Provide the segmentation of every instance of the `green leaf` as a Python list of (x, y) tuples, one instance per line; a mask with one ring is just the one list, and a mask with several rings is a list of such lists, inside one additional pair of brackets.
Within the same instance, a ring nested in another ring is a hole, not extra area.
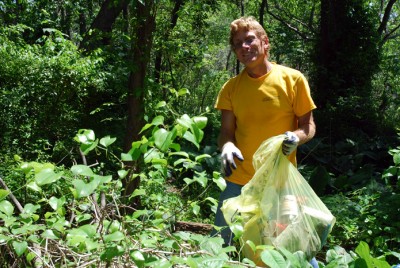
[(126, 237), (125, 236), (121, 231), (117, 231), (115, 232), (104, 236), (104, 240), (105, 242), (109, 242), (114, 241), (114, 242), (122, 240)]
[(107, 147), (116, 141), (116, 138), (112, 138), (109, 136), (105, 136), (107, 137), (102, 137), (104, 138), (100, 139), (100, 144), (104, 146), (105, 147)]
[(131, 198), (138, 196), (145, 195), (146, 193), (145, 189), (135, 189), (135, 191), (131, 194)]
[(95, 134), (93, 130), (87, 129), (80, 129), (74, 139), (78, 142), (85, 144), (89, 144), (93, 142), (95, 139)]
[(41, 234), (41, 238), (42, 237), (46, 239), (53, 239), (55, 240), (59, 238), (54, 234), (53, 230), (48, 230), (50, 229), (46, 230)]
[(41, 188), (36, 184), (37, 183), (33, 181), (27, 184), (27, 188), (28, 188), (34, 191), (39, 192), (41, 191)]
[(286, 262), (284, 258), (278, 251), (274, 250), (263, 250), (260, 255), (263, 262), (271, 268), (277, 268), (286, 267)]
[(193, 202), (192, 204), (191, 202), (192, 209), (192, 213), (193, 211), (194, 215), (198, 215), (200, 211), (200, 206), (196, 203), (198, 202)]
[(203, 116), (195, 116), (197, 117), (193, 117), (193, 120), (196, 125), (199, 129), (203, 129), (205, 128), (207, 124), (208, 118)]
[(89, 167), (85, 165), (73, 165), (71, 168), (71, 170), (74, 175), (78, 175), (92, 177), (94, 173), (93, 172), (90, 167)]
[(156, 109), (163, 107), (164, 107), (168, 104), (164, 101), (160, 101), (158, 104), (157, 102)]
[(294, 254), (282, 247), (278, 248), (278, 249), (286, 258), (289, 263), (288, 262), (288, 267), (298, 268), (302, 268), (299, 261), (298, 260)]
[(355, 251), (361, 258), (368, 260), (367, 259), (371, 258), (370, 251), (369, 247), (367, 243), (363, 241), (362, 240), (356, 248)]
[(18, 242), (19, 241), (14, 241), (13, 240), (12, 245), (16, 253), (19, 257), (23, 255), (27, 249), (28, 245), (26, 241)]
[(154, 133), (155, 143), (155, 144), (160, 150), (164, 152), (167, 151), (167, 150), (172, 143), (176, 136), (176, 131), (175, 127), (172, 131), (168, 131), (166, 130), (161, 128)]
[(98, 144), (98, 140), (95, 141), (91, 143), (83, 144), (80, 145), (80, 149), (84, 155), (86, 155), (91, 151), (96, 148)]
[(34, 205), (30, 203), (29, 203), (25, 205), (23, 210), (24, 212), (25, 213), (30, 214), (34, 213), (39, 209), (42, 207), (39, 205)]
[(14, 208), (12, 204), (8, 201), (6, 200), (4, 200), (0, 202), (0, 211), (4, 213), (4, 214), (8, 216), (12, 216), (13, 212), (14, 212)]
[(189, 158), (189, 154), (186, 152), (180, 151), (176, 151), (178, 152), (173, 152), (169, 153), (169, 156), (171, 156), (175, 155), (185, 157), (185, 158)]
[(207, 158), (211, 158), (212, 157), (208, 154), (201, 154), (203, 155), (196, 156), (195, 159), (196, 162), (200, 162), (202, 160)]
[(57, 211), (58, 209), (63, 208), (61, 207), (65, 204), (66, 200), (65, 196), (64, 196), (59, 199), (53, 196), (49, 199), (49, 204), (53, 209), (53, 210)]
[(191, 132), (187, 131), (186, 131), (183, 137), (184, 138), (188, 141), (192, 143), (193, 143), (199, 150), (200, 146), (195, 137)]
[(219, 176), (216, 179), (214, 176), (213, 181), (220, 189), (222, 192), (226, 187), (226, 180), (223, 178)]
[(162, 116), (157, 116), (154, 118), (153, 119), (151, 124), (155, 126), (162, 125), (164, 124), (164, 117)]
[(256, 246), (253, 241), (249, 240), (248, 240), (245, 242), (252, 250), (254, 254), (256, 251)]
[(98, 175), (94, 175), (93, 178), (93, 182), (99, 185), (101, 184), (105, 184), (110, 182), (112, 180), (112, 176), (110, 175), (106, 176)]
[(93, 193), (96, 188), (97, 188), (98, 185), (99, 184), (94, 181), (93, 181), (89, 183), (85, 183), (84, 181), (80, 180), (73, 180), (72, 183), (76, 190), (76, 198), (79, 198), (86, 197)]
[(194, 122), (193, 121), (187, 114), (182, 115), (179, 119), (177, 119), (178, 124), (188, 129), (191, 127)]
[(183, 88), (178, 91), (178, 96), (182, 96), (188, 94), (190, 94), (189, 90), (187, 88)]
[(9, 190), (0, 189), (0, 200), (2, 200), (6, 198), (10, 192)]
[(61, 172), (57, 174), (51, 168), (47, 168), (42, 170), (37, 174), (35, 176), (35, 181), (38, 186), (47, 185), (45, 184), (50, 184), (57, 181), (62, 177), (63, 173)]
[(126, 177), (128, 175), (129, 171), (125, 170), (118, 170), (117, 172), (120, 179), (122, 179)]
[(145, 259), (143, 255), (140, 251), (132, 251), (130, 254), (130, 256), (138, 267), (140, 268), (144, 267), (145, 261)]
[(121, 160), (123, 161), (127, 161), (127, 162), (131, 161), (135, 161), (134, 160), (131, 154), (123, 153), (121, 153)]

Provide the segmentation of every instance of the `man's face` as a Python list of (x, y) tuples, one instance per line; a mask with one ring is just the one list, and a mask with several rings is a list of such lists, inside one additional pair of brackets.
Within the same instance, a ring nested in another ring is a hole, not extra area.
[(239, 61), (247, 67), (257, 66), (255, 65), (262, 63), (264, 59), (267, 55), (266, 48), (267, 50), (269, 44), (268, 39), (262, 40), (258, 37), (254, 31), (244, 31), (246, 30), (237, 32), (233, 39), (233, 45), (234, 51)]

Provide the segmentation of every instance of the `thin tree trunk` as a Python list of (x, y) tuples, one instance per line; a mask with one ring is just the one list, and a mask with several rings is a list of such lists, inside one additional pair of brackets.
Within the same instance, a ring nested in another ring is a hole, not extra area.
[[(81, 46), (89, 51), (94, 49), (100, 45), (105, 45), (109, 43), (111, 36), (112, 26), (119, 15), (124, 8), (126, 8), (129, 3), (129, 0), (117, 0), (119, 1), (111, 0), (105, 0), (102, 5), (99, 12), (91, 25), (90, 29), (86, 34), (83, 39)], [(92, 30), (91, 34), (88, 33)]]
[[(145, 81), (152, 45), (153, 34), (156, 26), (155, 21), (154, 2), (150, 0), (143, 5), (138, 2), (134, 12), (133, 13), (137, 21), (133, 24), (133, 31), (132, 54), (131, 58), (132, 70), (129, 77), (128, 88), (128, 98), (127, 102), (128, 108), (128, 112), (126, 134), (124, 144), (124, 151), (130, 151), (132, 144), (132, 142), (139, 139), (139, 133), (144, 124), (144, 101)], [(129, 197), (138, 186), (140, 182), (139, 176), (132, 180), (131, 178), (131, 174), (139, 172), (136, 163), (127, 163), (131, 169), (130, 175), (123, 181), (125, 191), (124, 196)], [(140, 199), (135, 197), (131, 204), (134, 208), (140, 206)]]

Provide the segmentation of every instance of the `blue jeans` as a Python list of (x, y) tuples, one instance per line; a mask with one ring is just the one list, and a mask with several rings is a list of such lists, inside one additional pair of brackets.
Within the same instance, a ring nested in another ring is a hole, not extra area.
[[(214, 225), (221, 227), (226, 227), (220, 230), (220, 234), (224, 241), (225, 246), (232, 245), (233, 235), (229, 227), (228, 227), (222, 212), (221, 207), (224, 201), (224, 200), (241, 195), (241, 190), (243, 186), (227, 181), (226, 182), (226, 187), (224, 191), (220, 194)], [(314, 257), (310, 262), (313, 268), (319, 268), (318, 263)], [(217, 235), (217, 231), (215, 229), (211, 232), (211, 236)]]

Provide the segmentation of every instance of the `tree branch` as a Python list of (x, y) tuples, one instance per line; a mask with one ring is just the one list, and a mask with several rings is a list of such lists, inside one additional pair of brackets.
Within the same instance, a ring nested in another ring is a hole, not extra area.
[(386, 28), (390, 17), (391, 11), (393, 7), (393, 6), (397, 0), (390, 0), (385, 9), (384, 15), (382, 19), (382, 20), (378, 29), (378, 32), (381, 36), (382, 34)]
[(0, 184), (5, 190), (9, 191), (9, 195), (8, 195), (17, 208), (20, 213), (23, 213), (23, 208), (20, 203), (13, 194), (6, 184), (2, 179), (0, 176)]

